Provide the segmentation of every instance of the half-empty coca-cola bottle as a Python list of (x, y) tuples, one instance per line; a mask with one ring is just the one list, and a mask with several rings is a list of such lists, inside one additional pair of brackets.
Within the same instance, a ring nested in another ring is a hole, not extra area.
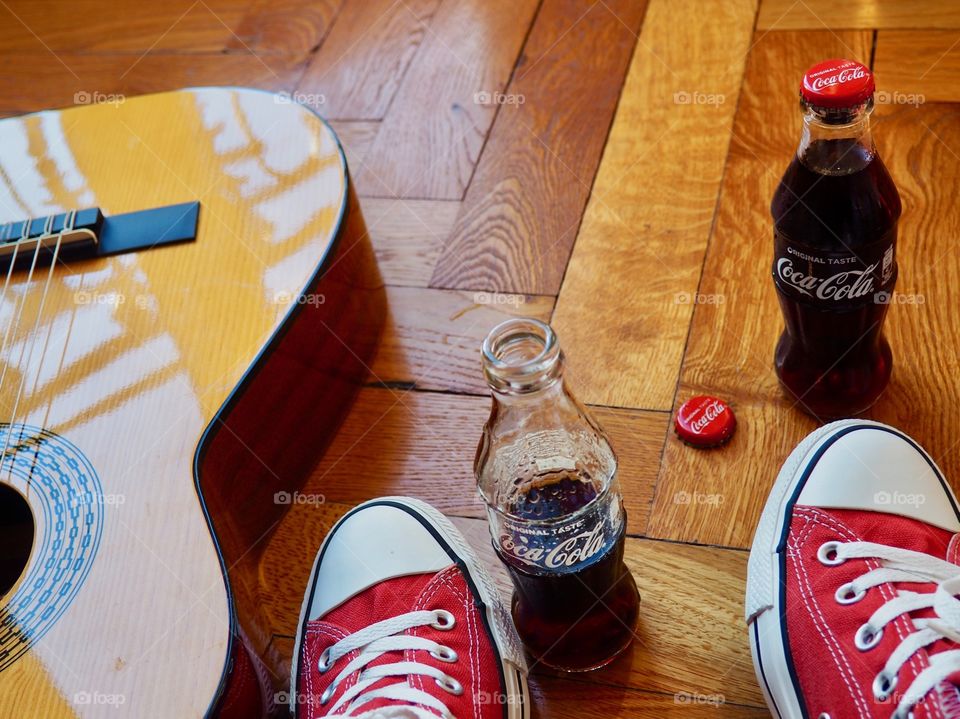
[(604, 665), (631, 644), (639, 612), (639, 596), (635, 582), (624, 562), (626, 520), (618, 482), (617, 459), (604, 432), (569, 391), (563, 378), (563, 356), (551, 327), (534, 319), (511, 319), (491, 330), (482, 347), (483, 370), (493, 395), (493, 406), (479, 445), (475, 466), (479, 489), (487, 507), (494, 548), (514, 580), (513, 619), (528, 650), (541, 662), (567, 671), (584, 671)]
[(872, 141), (869, 119), (873, 106), (874, 79), (869, 69), (858, 62), (836, 59), (820, 63), (807, 70), (801, 85), (802, 133), (799, 149), (776, 190), (771, 206), (774, 223), (774, 255), (772, 272), (786, 326), (776, 348), (775, 365), (781, 383), (803, 409), (822, 419), (855, 415), (872, 406), (889, 382), (892, 365), (891, 350), (881, 331), (897, 277), (896, 243), (901, 204), (898, 192)]

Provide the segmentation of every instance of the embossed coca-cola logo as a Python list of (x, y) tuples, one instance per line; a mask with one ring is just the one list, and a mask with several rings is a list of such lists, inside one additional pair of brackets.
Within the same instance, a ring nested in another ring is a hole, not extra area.
[(696, 432), (700, 432), (724, 411), (725, 406), (718, 401), (714, 400), (704, 408), (701, 415), (690, 421), (691, 429)]
[(598, 523), (592, 530), (580, 533), (563, 539), (552, 547), (536, 546), (529, 546), (507, 534), (500, 535), (500, 545), (503, 552), (533, 566), (541, 566), (551, 569), (569, 568), (586, 561), (600, 553), (605, 546), (604, 524)]
[(834, 74), (814, 78), (811, 83), (812, 89), (819, 90), (828, 87), (845, 83), (864, 78), (866, 73), (863, 66), (857, 66), (845, 68)]
[(820, 277), (802, 272), (794, 267), (792, 259), (785, 257), (778, 259), (776, 267), (778, 278), (802, 294), (822, 300), (839, 301), (855, 299), (871, 295), (874, 291), (874, 276), (879, 263), (874, 263), (861, 270), (845, 270), (826, 277)]

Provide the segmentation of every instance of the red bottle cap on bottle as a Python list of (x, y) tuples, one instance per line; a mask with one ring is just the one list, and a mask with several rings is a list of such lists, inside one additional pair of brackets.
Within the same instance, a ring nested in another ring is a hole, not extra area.
[(867, 101), (873, 93), (875, 88), (874, 78), (869, 68), (859, 62), (842, 59), (830, 59), (812, 66), (804, 75), (801, 85), (801, 96), (811, 105), (828, 108), (845, 108), (854, 107)]
[(720, 445), (731, 439), (736, 427), (736, 418), (729, 406), (715, 397), (702, 395), (693, 397), (682, 404), (675, 417), (675, 426), (678, 436), (688, 444), (699, 447), (711, 447)]

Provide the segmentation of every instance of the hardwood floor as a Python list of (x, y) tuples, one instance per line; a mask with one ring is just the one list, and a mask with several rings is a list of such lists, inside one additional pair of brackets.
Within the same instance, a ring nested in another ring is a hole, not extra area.
[[(838, 3), (831, 0), (181, 0), (162, 3), (85, 0), (81, 19), (66, 0), (0, 2), (0, 114), (11, 114), (195, 85), (249, 85), (280, 92), (327, 117), (343, 142), (390, 299), (387, 328), (367, 384), (304, 491), (324, 496), (325, 504), (293, 506), (261, 554), (261, 590), (275, 628), (269, 667), (279, 688), (286, 678), (296, 615), (314, 551), (332, 522), (356, 502), (390, 492), (423, 497), (453, 516), (507, 584), (491, 553), (470, 467), (487, 405), (477, 349), (488, 328), (509, 315), (529, 315), (552, 321), (565, 348), (573, 390), (592, 407), (618, 450), (629, 521), (627, 556), (644, 600), (635, 650), (604, 671), (574, 678), (538, 672), (531, 684), (538, 717), (766, 717), (753, 672), (741, 610), (746, 558), (756, 520), (779, 464), (814, 423), (781, 395), (771, 364), (781, 322), (769, 276), (771, 233), (768, 203), (799, 136), (796, 85), (803, 70), (815, 60), (842, 55), (872, 63), (886, 99), (875, 112), (877, 143), (904, 197), (899, 289), (925, 301), (893, 308), (888, 330), (895, 357), (894, 383), (869, 416), (900, 425), (920, 440), (951, 477), (960, 477), (957, 435), (960, 257), (955, 244), (960, 218), (954, 191), (960, 179), (960, 37), (960, 13), (954, 3), (925, 0)], [(672, 432), (672, 412), (687, 396), (713, 392), (733, 404), (741, 429), (728, 447), (707, 453), (682, 445)], [(676, 500), (694, 491), (723, 498), (709, 507)]]

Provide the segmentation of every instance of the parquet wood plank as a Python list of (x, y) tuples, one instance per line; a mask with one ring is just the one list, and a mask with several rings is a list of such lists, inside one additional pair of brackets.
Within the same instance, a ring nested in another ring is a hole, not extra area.
[(874, 68), (877, 76), (878, 97), (888, 104), (907, 105), (941, 101), (960, 102), (960, 30), (944, 31), (882, 31), (878, 33)]
[[(767, 204), (798, 139), (800, 123), (792, 89), (775, 86), (767, 69), (774, 66), (803, 67), (830, 48), (832, 34), (825, 32), (811, 44), (810, 33), (771, 33), (756, 46), (748, 70), (716, 228), (706, 263), (702, 293), (724, 293), (724, 305), (696, 308), (678, 401), (702, 390), (732, 400), (740, 421), (738, 431), (728, 448), (701, 454), (668, 440), (649, 531), (652, 535), (722, 545), (748, 547), (768, 489), (787, 454), (816, 424), (781, 394), (772, 365), (775, 342), (783, 326), (770, 276), (772, 229)], [(876, 143), (904, 199), (898, 245), (899, 278), (897, 288), (903, 299), (893, 301), (887, 320), (887, 335), (893, 349), (894, 369), (890, 387), (867, 416), (904, 428), (923, 444), (954, 483), (960, 471), (954, 407), (960, 399), (955, 355), (942, 349), (960, 343), (960, 329), (951, 318), (959, 298), (960, 258), (952, 244), (942, 241), (960, 231), (960, 212), (951, 190), (960, 180), (960, 119), (956, 106), (931, 104), (918, 107), (881, 106), (874, 117)], [(845, 42), (869, 53), (870, 33), (846, 33)], [(718, 502), (679, 501), (696, 493), (723, 498)]]
[(839, 3), (832, 0), (762, 0), (757, 23), (757, 30), (817, 30), (915, 28), (960, 28), (960, 7), (952, 3), (946, 3), (935, 0), (898, 0), (894, 2), (873, 2)]
[(388, 318), (372, 370), (375, 380), (393, 386), (474, 394), (488, 396), (488, 389), (480, 370), (480, 346), (490, 329), (512, 316), (528, 316), (547, 321), (553, 308), (553, 297), (479, 293), (391, 286), (388, 290)]
[[(705, 716), (756, 716), (755, 711), (731, 704), (762, 706), (762, 699), (755, 680), (742, 618), (742, 596), (747, 560), (744, 552), (627, 538), (624, 558), (636, 579), (642, 596), (640, 626), (632, 649), (604, 670), (579, 677), (563, 677), (543, 667), (533, 666), (532, 697), (542, 716), (634, 716), (634, 709), (642, 716), (660, 716), (687, 717), (706, 707)], [(292, 651), (292, 645), (282, 643), (282, 638), (293, 636), (301, 598), (315, 552), (330, 526), (352, 505), (330, 503), (319, 506), (296, 505), (290, 513), (299, 515), (298, 526), (285, 519), (268, 545), (263, 562), (263, 582), (271, 588), (269, 612), (276, 618), (277, 652)], [(458, 518), (454, 521), (493, 576), (504, 598), (512, 592), (508, 575), (493, 552), (485, 520)], [(694, 578), (709, 576), (709, 593)], [(567, 713), (554, 714), (569, 702)]]
[(581, 381), (581, 398), (595, 404), (665, 410), (671, 408), (701, 266), (715, 208), (755, 10), (752, 0), (731, 3), (651, 0), (604, 154), (558, 300), (554, 323)]
[[(322, 493), (328, 501), (354, 503), (383, 494), (409, 494), (433, 503), (447, 513), (474, 517), (483, 516), (483, 508), (476, 491), (472, 464), (481, 429), (489, 414), (490, 399), (478, 396), (471, 397), (428, 392), (404, 391), (370, 387), (362, 390), (347, 419), (303, 491)], [(641, 531), (645, 525), (668, 419), (667, 413), (594, 408), (595, 417), (606, 430), (620, 459), (619, 474), (632, 533)]]
[(545, 4), (535, 21), (505, 98), (522, 98), (522, 104), (505, 103), (498, 114), (474, 178), (465, 197), (463, 212), (435, 270), (431, 286), (554, 295), (558, 292), (616, 105), (646, 4), (632, 0), (598, 3), (587, 0), (564, 0)]
[(403, 76), (415, 54), (439, 5), (440, 0), (347, 0), (330, 33), (314, 56), (298, 87), (303, 93), (321, 93), (325, 97), (324, 112), (327, 117), (353, 119), (382, 119), (395, 95)]
[[(372, 144), (379, 127), (379, 122), (371, 121), (372, 122), (360, 121), (355, 122), (347, 121), (328, 121), (337, 135), (343, 147), (351, 174), (356, 174)], [(323, 115), (322, 106), (320, 111)], [(365, 208), (367, 203), (363, 203)]]
[(423, 43), (406, 73), (358, 180), (361, 195), (431, 199), (461, 199), (472, 175), (488, 131), (494, 119), (496, 106), (480, 102), (482, 94), (502, 92), (507, 83), (537, 6), (537, 0), (489, 0), (481, 4), (464, 0), (451, 0), (443, 3), (434, 17)]
[(191, 0), (171, 0), (161, 3), (143, 2), (139, 0), (84, 0), (78, 3), (38, 2), (34, 0), (11, 0), (0, 5), (0, 54), (65, 53), (99, 52), (140, 54), (147, 52), (162, 54), (172, 52), (181, 53), (216, 52), (225, 49), (232, 37), (231, 28), (237, 28), (246, 5), (230, 0), (206, 0), (202, 3)]
[(633, 719), (706, 719), (767, 719), (770, 715), (766, 708), (740, 706), (726, 702), (723, 695), (718, 693), (710, 694), (682, 690), (671, 695), (655, 693), (609, 685), (591, 685), (587, 688), (572, 679), (538, 676), (530, 683), (531, 701), (536, 717), (559, 719), (626, 717)]
[(426, 287), (444, 243), (449, 236), (459, 210), (460, 203), (452, 201), (416, 200), (399, 200), (384, 198), (362, 198), (361, 205), (381, 273), (387, 285)]
[(262, 58), (247, 54), (220, 54), (204, 56), (201, 62), (198, 56), (149, 54), (141, 58), (123, 55), (75, 54), (58, 53), (56, 57), (46, 52), (3, 57), (4, 71), (0, 77), (0, 109), (18, 113), (87, 103), (93, 101), (114, 101), (117, 95), (130, 96), (182, 88), (186, 86), (239, 85), (274, 90), (289, 90), (295, 83), (301, 68), (295, 59), (278, 55)]
[(231, 34), (228, 48), (237, 51), (253, 52), (258, 54), (281, 53), (303, 58), (321, 44), (331, 27), (342, 5), (342, 0), (254, 0), (245, 14)]

